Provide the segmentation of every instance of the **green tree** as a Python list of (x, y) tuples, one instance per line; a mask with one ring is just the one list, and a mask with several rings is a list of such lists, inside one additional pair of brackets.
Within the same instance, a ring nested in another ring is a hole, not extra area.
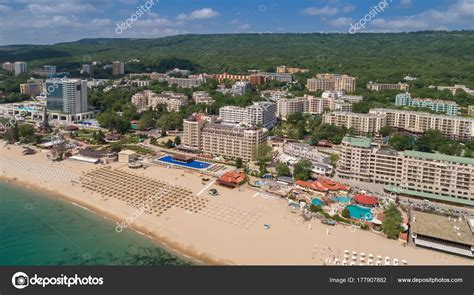
[(341, 211), (341, 213), (342, 217), (346, 218), (350, 218), (351, 216), (350, 217), (350, 213), (349, 209), (345, 208)]
[(291, 172), (290, 169), (286, 163), (280, 162), (279, 162), (276, 167), (276, 169), (278, 176), (291, 176)]
[(389, 126), (385, 126), (380, 129), (380, 134), (381, 132), (382, 136), (386, 137), (392, 134), (393, 132), (393, 128)]
[(301, 160), (295, 164), (294, 169), (294, 178), (297, 180), (303, 180), (305, 181), (311, 179), (312, 171), (312, 162), (308, 160)]
[(382, 230), (389, 239), (397, 239), (399, 236), (403, 229), (401, 225), (402, 221), (402, 217), (400, 212), (395, 204), (390, 204), (384, 211), (384, 219), (381, 226)]
[(395, 148), (398, 151), (410, 150), (413, 149), (413, 139), (411, 136), (403, 134), (394, 134), (389, 140), (389, 144)]
[(241, 168), (243, 167), (243, 162), (241, 158), (237, 158), (235, 161), (235, 166), (240, 169)]
[(179, 113), (166, 113), (168, 114), (163, 114), (157, 121), (156, 125), (158, 129), (165, 130), (176, 130), (182, 128), (183, 120), (183, 119)]
[(168, 139), (168, 140), (165, 144), (166, 147), (169, 148), (173, 148), (174, 146), (174, 144), (172, 140), (170, 139)]
[(267, 163), (271, 161), (273, 156), (272, 151), (272, 149), (268, 144), (264, 143), (262, 144), (257, 145), (255, 155), (255, 157), (259, 163)]
[(175, 145), (175, 146), (179, 146), (181, 143), (181, 138), (178, 136), (176, 136), (174, 141)]

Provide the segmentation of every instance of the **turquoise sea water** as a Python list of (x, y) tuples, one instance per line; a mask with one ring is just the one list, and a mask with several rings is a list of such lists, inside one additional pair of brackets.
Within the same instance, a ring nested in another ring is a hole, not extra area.
[(0, 182), (0, 265), (146, 265), (180, 265), (189, 263), (167, 252), (161, 248), (153, 241), (131, 230), (125, 230), (120, 233), (115, 232), (115, 223), (86, 210), (61, 200), (38, 193), (25, 190)]

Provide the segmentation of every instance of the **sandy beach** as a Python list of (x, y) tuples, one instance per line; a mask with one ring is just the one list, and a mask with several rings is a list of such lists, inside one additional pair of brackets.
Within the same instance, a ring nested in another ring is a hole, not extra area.
[[(104, 169), (104, 165), (95, 165), (69, 160), (53, 163), (48, 160), (45, 151), (26, 156), (21, 155), (22, 147), (9, 145), (5, 148), (0, 141), (0, 177), (5, 181), (35, 190), (43, 190), (52, 195), (60, 197), (121, 223), (133, 216), (132, 228), (151, 237), (172, 252), (205, 264), (256, 265), (320, 265), (329, 264), (336, 258), (342, 260), (346, 250), (366, 253), (408, 261), (408, 265), (474, 265), (473, 261), (469, 259), (411, 246), (404, 246), (402, 242), (390, 240), (377, 234), (341, 225), (329, 226), (321, 224), (319, 220), (305, 222), (299, 214), (292, 213), (285, 200), (254, 191), (249, 188), (231, 189), (217, 185), (214, 178), (203, 185), (200, 174), (177, 169), (153, 166), (146, 169), (132, 170), (122, 163), (112, 163), (108, 169), (131, 179), (147, 179), (154, 185), (173, 184), (175, 189), (183, 192), (183, 197), (175, 203), (167, 201), (154, 211), (137, 214), (137, 209), (129, 205), (134, 202), (103, 195), (81, 185), (84, 178), (91, 177), (93, 171)], [(217, 189), (220, 195), (216, 197), (209, 196), (208, 191), (213, 188)], [(264, 224), (270, 225), (270, 229), (264, 229)], [(137, 180), (137, 188), (142, 180)], [(128, 198), (126, 192), (122, 198)]]

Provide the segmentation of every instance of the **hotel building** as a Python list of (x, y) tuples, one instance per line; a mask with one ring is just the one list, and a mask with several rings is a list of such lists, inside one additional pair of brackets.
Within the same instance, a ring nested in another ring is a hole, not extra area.
[(193, 93), (193, 99), (197, 105), (198, 104), (212, 105), (215, 101), (207, 92), (203, 91), (198, 91)]
[(474, 105), (472, 105), (468, 107), (468, 115), (473, 116), (474, 116)]
[(124, 73), (124, 62), (118, 61), (114, 61), (112, 65), (112, 67), (113, 75), (116, 76), (123, 75)]
[(236, 81), (249, 81), (250, 79), (250, 75), (237, 75), (225, 73), (221, 74), (216, 74), (212, 76), (215, 79), (219, 82), (221, 82), (225, 80)]
[(14, 72), (15, 76), (22, 74), (27, 72), (27, 64), (26, 62), (18, 61), (14, 63)]
[(295, 67), (288, 67), (284, 65), (280, 66), (279, 65), (276, 69), (276, 72), (279, 74), (287, 73), (291, 74), (300, 73), (306, 73), (310, 71), (308, 69), (304, 69)]
[(194, 115), (183, 121), (183, 135), (182, 142), (183, 148), (197, 152), (213, 156), (221, 156), (232, 159), (240, 158), (245, 161), (255, 160), (257, 156), (258, 146), (262, 144), (266, 144), (268, 130), (263, 128), (246, 128), (210, 122), (198, 115)]
[(282, 98), (277, 101), (277, 116), (283, 120), (286, 120), (287, 116), (294, 113), (300, 113), (305, 112), (308, 108), (308, 101), (306, 98), (300, 97), (298, 98)]
[(371, 81), (367, 84), (367, 89), (371, 90), (372, 91), (377, 91), (392, 90), (396, 90), (404, 92), (408, 92), (409, 90), (409, 86), (407, 83), (403, 83), (399, 82), (398, 84), (391, 84), (375, 83)]
[(366, 138), (345, 137), (342, 142), (338, 164), (336, 171), (338, 176), (345, 179), (366, 182), (371, 182), (388, 185), (384, 189), (398, 194), (469, 206), (474, 206), (474, 159), (413, 151), (405, 151), (400, 153), (390, 148), (382, 147), (372, 143), (372, 139)]
[(453, 101), (438, 100), (430, 99), (412, 98), (410, 93), (401, 93), (396, 96), (396, 106), (408, 106), (413, 107), (428, 108), (435, 112), (444, 113), (450, 116), (457, 116), (459, 111), (458, 104)]
[(379, 115), (386, 117), (386, 125), (394, 128), (410, 132), (416, 134), (421, 134), (431, 129), (438, 130), (442, 133), (444, 137), (451, 139), (463, 141), (468, 141), (474, 139), (474, 118), (470, 118), (455, 116), (440, 115), (422, 112), (388, 109), (371, 109), (368, 114)]
[(308, 90), (313, 92), (316, 91), (342, 91), (351, 92), (355, 91), (356, 85), (356, 80), (357, 78), (346, 75), (326, 74), (317, 74), (315, 78), (307, 80), (307, 84), (306, 86)]
[(46, 65), (44, 65), (43, 68), (33, 70), (32, 73), (39, 76), (47, 78), (54, 78), (57, 72), (56, 71), (56, 66)]
[(72, 79), (47, 79), (45, 82), (45, 91), (48, 110), (54, 110), (61, 111), (66, 114), (71, 114), (84, 113), (88, 112), (88, 99), (87, 95), (88, 91), (86, 80)]
[(474, 95), (474, 89), (471, 89), (467, 87), (464, 85), (455, 85), (453, 86), (429, 86), (429, 88), (440, 90), (440, 91), (445, 90), (449, 90), (454, 95), (457, 93), (458, 89), (464, 90), (467, 94)]
[(276, 117), (277, 107), (276, 103), (266, 102), (254, 102), (254, 104), (250, 106), (244, 108), (235, 106), (225, 106), (219, 109), (219, 116), (224, 124), (245, 125), (251, 127), (262, 127), (267, 129), (271, 129), (276, 125), (277, 121)]
[(232, 93), (235, 95), (243, 95), (248, 92), (252, 89), (252, 86), (250, 82), (246, 81), (237, 81), (232, 87)]
[(367, 114), (347, 112), (340, 112), (337, 111), (333, 112), (324, 114), (322, 119), (323, 123), (345, 128), (348, 129), (353, 129), (356, 134), (361, 135), (375, 135), (379, 133), (380, 129), (386, 125), (386, 116), (378, 114)]
[(150, 108), (155, 108), (159, 105), (166, 105), (167, 111), (170, 112), (179, 112), (181, 108), (188, 105), (188, 97), (184, 94), (172, 92), (164, 92), (160, 94), (157, 94), (149, 90), (145, 90), (145, 91), (137, 93), (132, 96), (131, 100), (133, 104), (137, 107), (137, 111), (141, 112), (146, 110)]
[(44, 83), (29, 83), (25, 84), (20, 84), (20, 93), (22, 94), (29, 95), (33, 97), (40, 95), (43, 91), (44, 87)]
[(168, 85), (176, 85), (177, 87), (184, 88), (190, 88), (197, 87), (205, 83), (206, 83), (206, 78), (202, 77), (190, 78), (178, 78), (170, 77), (166, 79)]

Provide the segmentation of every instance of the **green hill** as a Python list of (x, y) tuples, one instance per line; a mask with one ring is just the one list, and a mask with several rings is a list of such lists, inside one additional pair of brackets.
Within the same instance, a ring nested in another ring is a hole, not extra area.
[(249, 69), (271, 70), (281, 64), (309, 68), (312, 73), (321, 72), (345, 73), (359, 77), (362, 84), (370, 80), (384, 82), (398, 82), (408, 73), (422, 78), (423, 84), (465, 84), (474, 88), (474, 31), (436, 32), (424, 32), (383, 34), (244, 34), (202, 35), (185, 35), (153, 39), (85, 39), (74, 42), (51, 45), (13, 45), (0, 47), (0, 62), (20, 60), (28, 61), (30, 68), (46, 64), (58, 65), (58, 70), (77, 69), (81, 64), (95, 60), (103, 61), (141, 59), (141, 65), (127, 66), (125, 71), (160, 70), (176, 67), (189, 68), (196, 72), (245, 72)]

